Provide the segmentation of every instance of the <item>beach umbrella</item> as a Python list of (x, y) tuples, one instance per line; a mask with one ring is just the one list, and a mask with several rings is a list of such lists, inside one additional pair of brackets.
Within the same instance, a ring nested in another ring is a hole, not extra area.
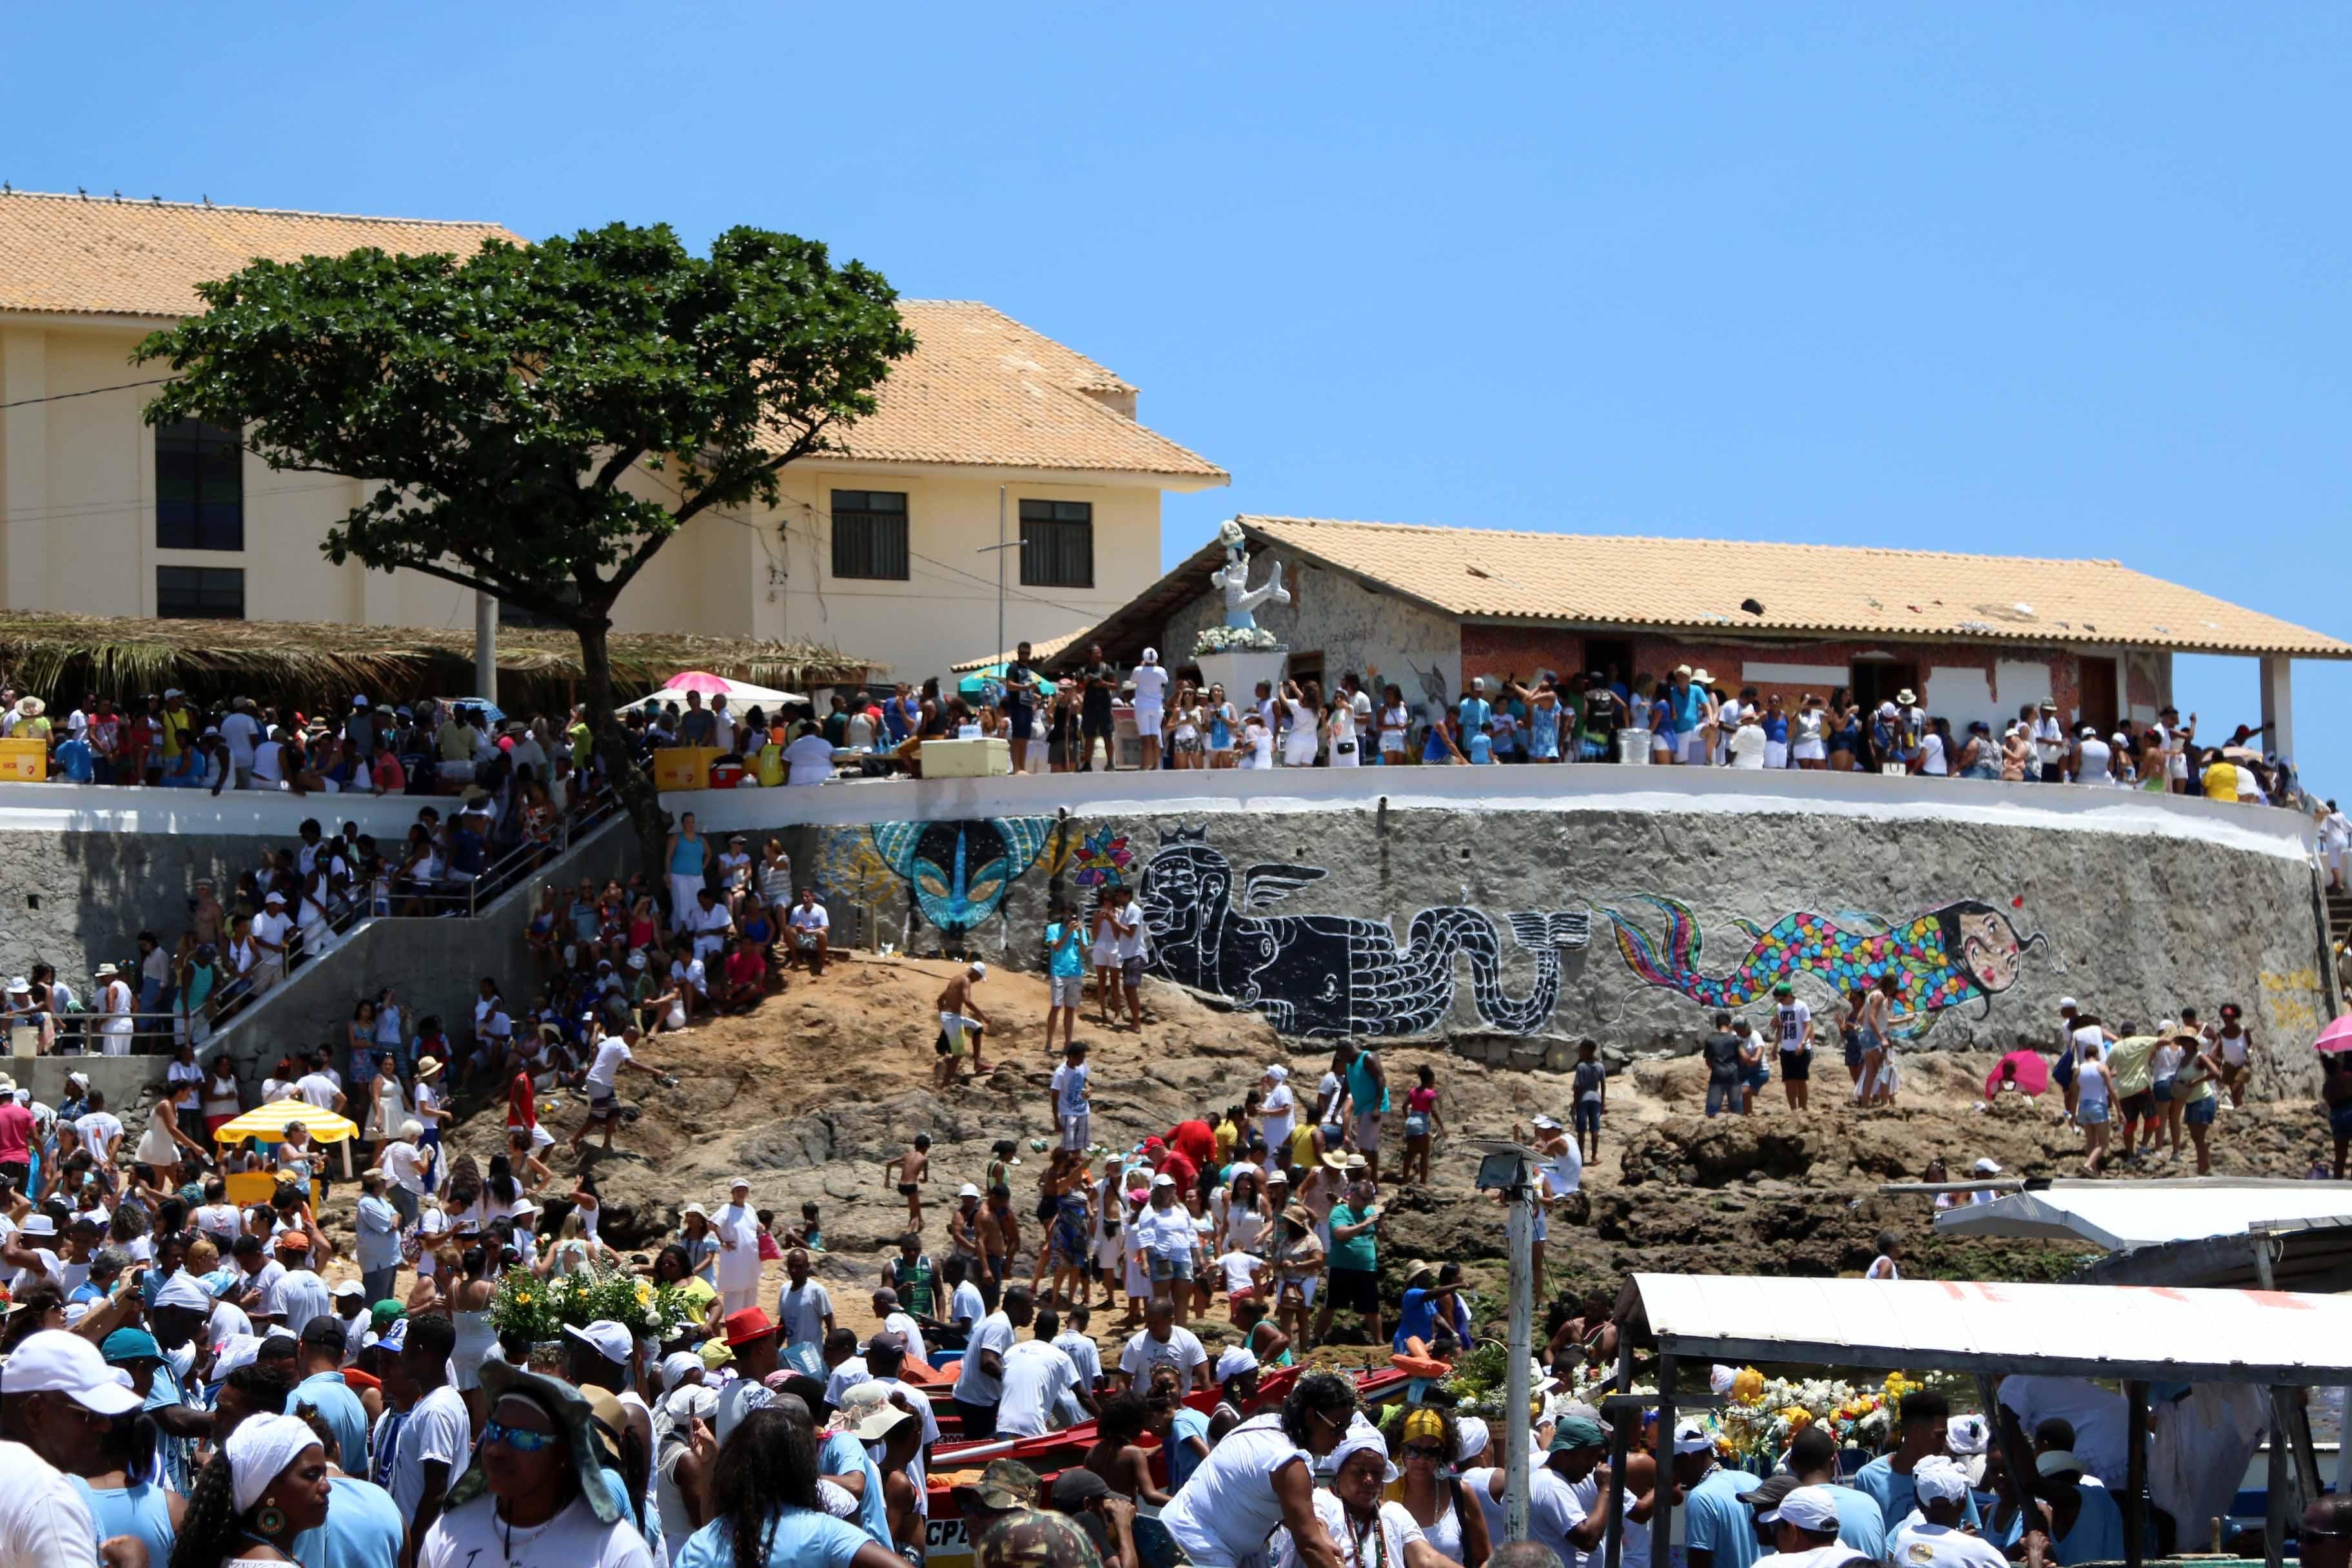
[[(1002, 688), (1005, 679), (1002, 665), (991, 665), (965, 675), (959, 683), (959, 693), (968, 699), (978, 698), (988, 694), (990, 687)], [(1055, 682), (1040, 675), (1035, 680), (1036, 690), (1042, 695), (1050, 697), (1056, 690)]]
[(1988, 1077), (1985, 1086), (1986, 1099), (1990, 1100), (1999, 1092), (2004, 1069), (2013, 1068), (2013, 1079), (2020, 1091), (2031, 1097), (2042, 1093), (2048, 1089), (2048, 1064), (2036, 1051), (2021, 1049), (2007, 1054)]
[(684, 671), (674, 676), (665, 683), (663, 690), (679, 693), (698, 692), (707, 697), (728, 693), (730, 684), (723, 678), (702, 671)]
[(2322, 1032), (2315, 1044), (2317, 1050), (2330, 1053), (2352, 1050), (2352, 1013), (2334, 1019)]
[(243, 1114), (219, 1127), (214, 1135), (218, 1143), (234, 1143), (250, 1136), (272, 1142), (280, 1139), (288, 1123), (299, 1122), (307, 1128), (313, 1142), (331, 1144), (356, 1138), (357, 1125), (339, 1113), (299, 1100), (272, 1101)]

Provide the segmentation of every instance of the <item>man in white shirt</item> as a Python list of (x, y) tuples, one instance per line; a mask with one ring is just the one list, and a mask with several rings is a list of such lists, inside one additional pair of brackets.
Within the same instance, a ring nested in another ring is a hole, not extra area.
[(687, 927), (692, 934), (694, 954), (707, 964), (724, 946), (732, 930), (732, 921), (726, 907), (719, 902), (715, 890), (707, 885), (698, 889), (696, 906), (687, 916)]
[(250, 978), (252, 994), (257, 997), (285, 978), (286, 951), (293, 923), (286, 912), (287, 900), (282, 893), (273, 889), (264, 898), (264, 911), (251, 921), (249, 930), (257, 954)]
[(2084, 1379), (2060, 1376), (2012, 1375), (2001, 1379), (1999, 1400), (2004, 1418), (2017, 1422), (2020, 1450), (2040, 1423), (2055, 1417), (2065, 1420), (2075, 1429), (2073, 1449), (2095, 1479), (2120, 1493), (2127, 1479), (2128, 1405), (2122, 1395), (2103, 1390)]
[(1260, 1112), (1262, 1131), (1265, 1146), (1265, 1168), (1270, 1172), (1286, 1163), (1289, 1139), (1296, 1124), (1297, 1106), (1293, 1091), (1288, 1089), (1289, 1069), (1285, 1064), (1270, 1064), (1262, 1074)]
[(1909, 1568), (2008, 1568), (2005, 1554), (1979, 1536), (1963, 1528), (1969, 1489), (1966, 1474), (1955, 1461), (1939, 1455), (1920, 1459), (1912, 1473), (1919, 1515), (1895, 1527), (1887, 1539), (1887, 1561)]
[[(87, 1441), (83, 1432), (93, 1415), (102, 1420), (139, 1411), (142, 1397), (115, 1379), (93, 1342), (64, 1331), (42, 1331), (26, 1337), (9, 1358), (5, 1388), (30, 1444), (61, 1452)], [(79, 1489), (43, 1458), (36, 1447), (13, 1441), (0, 1443), (0, 1566), (18, 1568), (95, 1568), (98, 1532)], [(58, 1396), (36, 1405), (34, 1395)]]
[(893, 1400), (915, 1411), (923, 1424), (923, 1440), (908, 1472), (915, 1487), (917, 1506), (928, 1518), (927, 1480), (922, 1457), (940, 1442), (940, 1432), (929, 1394), (899, 1378), (909, 1346), (898, 1335), (885, 1331), (870, 1338), (864, 1354), (871, 1379), (891, 1387)]
[(815, 724), (804, 721), (801, 726), (796, 737), (783, 751), (783, 759), (788, 768), (786, 786), (821, 785), (831, 782), (835, 775), (834, 748)]
[(799, 902), (789, 910), (786, 919), (791, 931), (793, 956), (805, 960), (812, 976), (822, 976), (826, 960), (829, 939), (829, 913), (817, 900), (815, 888), (808, 887), (802, 889)]
[(901, 1310), (898, 1293), (894, 1289), (884, 1287), (874, 1291), (871, 1297), (872, 1310), (882, 1326), (879, 1333), (897, 1335), (903, 1342), (907, 1352), (920, 1360), (928, 1360), (928, 1354), (919, 1321), (912, 1315)]
[(1033, 1318), (1033, 1297), (1027, 1286), (1015, 1285), (1005, 1289), (999, 1310), (976, 1321), (971, 1330), (952, 1395), (961, 1419), (964, 1436), (968, 1439), (993, 1436), (1002, 1394), (1005, 1354), (1014, 1344), (1016, 1329), (1027, 1326)]
[(1130, 675), (1134, 690), (1133, 710), (1141, 751), (1140, 766), (1146, 773), (1157, 771), (1160, 765), (1160, 740), (1166, 703), (1167, 673), (1155, 648), (1145, 647), (1141, 663)]
[(130, 985), (121, 978), (118, 965), (111, 963), (100, 964), (95, 973), (100, 984), (97, 1010), (103, 1016), (100, 1026), (102, 1055), (129, 1057), (135, 1026), (136, 997)]
[(1139, 1031), (1141, 1026), (1139, 985), (1150, 952), (1142, 910), (1130, 888), (1120, 888), (1110, 915), (1117, 953), (1120, 963), (1122, 985), (1131, 1021)]
[(1091, 1311), (1080, 1303), (1068, 1309), (1066, 1326), (1052, 1342), (1069, 1356), (1079, 1375), (1079, 1386), (1091, 1391), (1099, 1387), (1104, 1378), (1098, 1348), (1088, 1331)]
[[(821, 1363), (822, 1345), (835, 1325), (834, 1306), (825, 1287), (811, 1279), (809, 1257), (804, 1249), (795, 1248), (786, 1254), (787, 1280), (780, 1294), (777, 1319), (784, 1362), (795, 1368), (812, 1373)], [(756, 1293), (758, 1266), (754, 1250), (753, 1289)]]
[(750, 1183), (740, 1176), (731, 1183), (730, 1201), (714, 1218), (712, 1229), (721, 1247), (716, 1263), (716, 1280), (726, 1313), (756, 1305), (761, 1268), (758, 1243), (760, 1228), (755, 1212), (751, 1205)]
[(233, 770), (232, 788), (251, 789), (254, 782), (256, 751), (262, 736), (261, 727), (252, 712), (250, 699), (241, 697), (234, 700), (231, 711), (222, 719), (218, 726), (220, 736), (227, 747), (229, 764)]
[(1066, 1405), (1074, 1402), (1090, 1415), (1097, 1410), (1090, 1390), (1081, 1386), (1079, 1372), (1068, 1355), (1052, 1342), (1060, 1330), (1057, 1316), (1050, 1311), (1038, 1315), (1031, 1340), (1015, 1343), (1004, 1352), (996, 1434), (1001, 1436), (1038, 1436), (1055, 1426), (1057, 1415), (1066, 1415)]
[(1055, 1068), (1050, 1080), (1056, 1122), (1061, 1133), (1062, 1148), (1071, 1151), (1083, 1151), (1090, 1145), (1090, 1103), (1088, 1090), (1089, 1070), (1086, 1063), (1087, 1043), (1074, 1041), (1066, 1047), (1064, 1063)]
[[(1589, 1416), (1565, 1415), (1557, 1423), (1549, 1447), (1540, 1465), (1530, 1465), (1528, 1500), (1528, 1537), (1550, 1549), (1567, 1565), (1586, 1563), (1605, 1537), (1608, 1493), (1591, 1487), (1593, 1507), (1584, 1502), (1585, 1483), (1606, 1455), (1606, 1439), (1598, 1422)], [(1466, 1471), (1461, 1479), (1486, 1508), (1492, 1524), (1499, 1511), (1507, 1488), (1507, 1468), (1496, 1467)]]
[(570, 1147), (576, 1155), (583, 1148), (591, 1131), (603, 1128), (603, 1150), (609, 1152), (618, 1116), (617, 1076), (624, 1069), (642, 1073), (669, 1087), (675, 1083), (670, 1078), (635, 1061), (633, 1048), (639, 1037), (639, 1028), (634, 1024), (625, 1026), (619, 1036), (603, 1036), (597, 1042), (594, 1058), (584, 1080), (590, 1100), (586, 1119), (572, 1137)]
[(323, 1055), (311, 1058), (311, 1070), (298, 1079), (295, 1087), (295, 1097), (315, 1108), (341, 1112), (347, 1102), (347, 1097), (327, 1066)]
[(1163, 1364), (1175, 1368), (1181, 1397), (1192, 1392), (1195, 1372), (1208, 1362), (1204, 1346), (1190, 1330), (1176, 1323), (1172, 1305), (1166, 1295), (1154, 1295), (1147, 1310), (1146, 1327), (1129, 1340), (1118, 1364), (1131, 1392), (1141, 1394), (1149, 1391), (1153, 1369)]
[(75, 1120), (74, 1126), (84, 1146), (100, 1163), (110, 1166), (116, 1163), (116, 1147), (124, 1134), (121, 1121), (107, 1110), (103, 1090), (92, 1089), (89, 1092), (86, 1112)]
[(299, 1231), (287, 1231), (276, 1238), (283, 1270), (265, 1291), (259, 1309), (250, 1314), (268, 1327), (281, 1326), (298, 1337), (313, 1319), (332, 1315), (331, 1295), (323, 1279), (311, 1268), (309, 1236)]
[(1759, 715), (1752, 710), (1743, 713), (1727, 746), (1728, 766), (1736, 769), (1763, 770), (1767, 741)]

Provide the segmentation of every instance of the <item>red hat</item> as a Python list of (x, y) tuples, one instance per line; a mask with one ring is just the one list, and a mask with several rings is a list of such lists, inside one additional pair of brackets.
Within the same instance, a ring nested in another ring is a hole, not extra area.
[(751, 1307), (730, 1313), (724, 1320), (726, 1341), (730, 1349), (775, 1333), (775, 1324), (761, 1308)]
[(1155, 1136), (1150, 1136), (1144, 1142), (1143, 1147), (1146, 1152), (1165, 1150), (1166, 1145), (1161, 1138)]

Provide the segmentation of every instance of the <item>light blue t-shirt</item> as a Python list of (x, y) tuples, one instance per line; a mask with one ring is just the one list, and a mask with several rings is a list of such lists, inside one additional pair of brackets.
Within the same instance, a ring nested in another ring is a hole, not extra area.
[[(870, 1539), (862, 1529), (818, 1511), (785, 1505), (779, 1510), (770, 1539), (766, 1562), (756, 1568), (846, 1568)], [(673, 1568), (739, 1568), (733, 1556), (728, 1521), (715, 1520), (690, 1535), (673, 1561)]]
[(1750, 1568), (1761, 1552), (1748, 1507), (1738, 1500), (1740, 1494), (1757, 1489), (1759, 1479), (1746, 1472), (1717, 1468), (1689, 1492), (1686, 1503), (1685, 1542), (1688, 1549), (1710, 1552), (1715, 1568)]
[(402, 1549), (405, 1521), (389, 1492), (378, 1485), (349, 1476), (330, 1477), (331, 1494), (325, 1525), (299, 1534), (291, 1545), (301, 1568), (395, 1568)]
[(1058, 977), (1082, 977), (1086, 971), (1086, 953), (1082, 931), (1076, 922), (1051, 922), (1045, 927), (1045, 938), (1050, 955), (1050, 973)]
[[(1869, 1495), (1879, 1506), (1882, 1516), (1882, 1535), (1889, 1521), (1898, 1526), (1916, 1507), (1914, 1477), (1894, 1470), (1891, 1456), (1882, 1456), (1864, 1465), (1852, 1479), (1851, 1486)], [(1964, 1518), (1969, 1526), (1980, 1526), (1980, 1517), (1972, 1495), (1968, 1500)]]
[(1840, 1542), (1852, 1550), (1876, 1562), (1885, 1559), (1887, 1543), (1887, 1522), (1875, 1498), (1856, 1487), (1841, 1485), (1835, 1489)]
[(1205, 1447), (1210, 1445), (1208, 1414), (1181, 1405), (1173, 1415), (1168, 1456), (1171, 1493), (1181, 1489), (1201, 1462), (1201, 1456), (1192, 1451), (1186, 1440), (1197, 1436)]
[(82, 1477), (69, 1475), (66, 1478), (79, 1493), (90, 1514), (98, 1542), (122, 1535), (135, 1536), (146, 1544), (150, 1564), (168, 1564), (176, 1538), (171, 1520), (167, 1491), (161, 1486), (142, 1484), (121, 1489), (93, 1489)]
[(338, 1465), (355, 1475), (366, 1473), (368, 1466), (368, 1423), (364, 1407), (339, 1372), (321, 1372), (299, 1383), (288, 1401), (289, 1413), (298, 1413), (304, 1408), (316, 1409), (334, 1435), (339, 1447)]
[(1468, 762), (1475, 765), (1488, 765), (1493, 763), (1493, 739), (1486, 733), (1473, 731), (1465, 735), (1465, 750)]
[(1473, 736), (1492, 719), (1492, 706), (1486, 700), (1473, 696), (1466, 696), (1459, 700), (1457, 711), (1460, 726), (1465, 736)]
[(882, 1476), (866, 1446), (853, 1435), (845, 1432), (827, 1436), (820, 1450), (819, 1473), (834, 1476), (863, 1474), (865, 1483), (859, 1503), (858, 1522), (866, 1533), (876, 1544), (893, 1550)]
[(2120, 1507), (2105, 1487), (2084, 1483), (2077, 1487), (2083, 1500), (2074, 1527), (2055, 1543), (2056, 1560), (2062, 1568), (2092, 1562), (2122, 1560), (2125, 1551)]

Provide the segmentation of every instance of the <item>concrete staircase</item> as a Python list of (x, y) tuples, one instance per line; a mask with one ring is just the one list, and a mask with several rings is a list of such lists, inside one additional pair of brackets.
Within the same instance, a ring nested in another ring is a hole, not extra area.
[(2335, 890), (2325, 895), (2330, 948), (2340, 947), (2352, 932), (2352, 892)]

